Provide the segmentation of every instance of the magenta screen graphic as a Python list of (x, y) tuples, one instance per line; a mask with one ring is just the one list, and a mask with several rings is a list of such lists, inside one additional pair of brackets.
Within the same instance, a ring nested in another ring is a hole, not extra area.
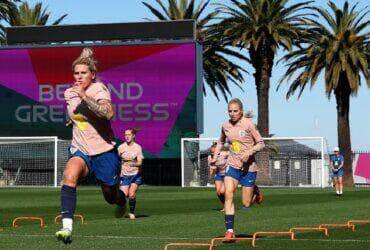
[[(197, 70), (196, 59), (196, 43), (188, 43), (148, 45), (109, 45), (92, 47), (98, 62), (98, 77), (110, 90), (115, 110), (115, 115), (112, 123), (116, 138), (123, 139), (124, 128), (137, 127), (142, 129), (137, 136), (138, 142), (142, 145), (145, 152), (154, 156), (169, 154), (176, 157), (176, 153), (164, 150), (164, 146), (183, 134), (196, 133), (196, 119), (194, 119), (195, 107), (185, 107), (186, 101), (196, 95)], [(71, 138), (71, 128), (65, 128), (66, 112), (63, 94), (66, 88), (70, 87), (73, 81), (71, 64), (80, 54), (82, 47), (46, 47), (48, 48), (6, 49), (0, 49), (0, 94), (1, 110), (0, 127), (2, 135), (21, 136), (56, 135), (62, 138)], [(176, 123), (180, 114), (184, 109), (188, 112), (183, 113), (185, 124)], [(188, 114), (190, 119), (185, 119)], [(173, 132), (176, 124), (176, 132)]]

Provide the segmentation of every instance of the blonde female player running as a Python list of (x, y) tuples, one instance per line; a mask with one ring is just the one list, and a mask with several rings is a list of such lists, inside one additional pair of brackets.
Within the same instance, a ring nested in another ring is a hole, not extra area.
[(136, 199), (136, 193), (139, 187), (143, 183), (143, 179), (140, 167), (141, 167), (144, 159), (141, 146), (135, 142), (136, 134), (139, 130), (134, 128), (130, 128), (125, 130), (125, 142), (121, 144), (118, 148), (118, 152), (121, 158), (122, 162), (121, 169), (120, 188), (125, 194), (129, 199), (129, 205), (130, 209), (129, 218), (132, 220), (136, 219), (135, 215)]
[(224, 207), (220, 210), (224, 212), (225, 194), (224, 178), (225, 176), (225, 168), (226, 160), (230, 152), (222, 150), (217, 157), (216, 162), (212, 162), (212, 158), (214, 157), (214, 153), (216, 149), (217, 143), (214, 143), (210, 148), (210, 153), (211, 153), (208, 157), (208, 164), (210, 172), (210, 176), (215, 178), (215, 186), (217, 195), (223, 206)]
[[(216, 162), (216, 157), (219, 153), (227, 138), (230, 143), (231, 141), (230, 153), (226, 163), (226, 172), (224, 180), (225, 188), (225, 225), (227, 230), (223, 241), (231, 241), (235, 238), (234, 229), (234, 217), (235, 213), (234, 202), (234, 193), (237, 188), (239, 183), (242, 185), (242, 197), (251, 197), (254, 189), (257, 172), (257, 167), (254, 156), (256, 152), (260, 151), (265, 146), (262, 138), (251, 120), (243, 116), (243, 104), (239, 99), (235, 98), (228, 103), (228, 112), (230, 119), (222, 125), (221, 135), (215, 151), (215, 156), (212, 160), (212, 162)], [(244, 170), (243, 165), (249, 168)]]
[(69, 159), (66, 164), (61, 192), (61, 201), (62, 229), (56, 233), (57, 239), (67, 243), (71, 242), (73, 218), (76, 206), (76, 188), (79, 179), (86, 177), (90, 174), (94, 174), (101, 185), (102, 190), (105, 200), (110, 204), (117, 204), (116, 216), (120, 217), (124, 215), (124, 210), (126, 201), (124, 193), (119, 189), (118, 178), (120, 167), (119, 157), (115, 148), (114, 137), (110, 122), (114, 114), (111, 100), (110, 93), (104, 84), (96, 80), (97, 69), (95, 60), (91, 49), (85, 48), (77, 59), (73, 62), (72, 69), (75, 82), (73, 86), (65, 91), (64, 95), (67, 106), (67, 111), (73, 126), (73, 133), (71, 145), (69, 149)]

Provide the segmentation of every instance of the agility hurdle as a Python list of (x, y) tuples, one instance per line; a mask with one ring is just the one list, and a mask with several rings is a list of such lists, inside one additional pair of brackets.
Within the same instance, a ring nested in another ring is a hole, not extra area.
[(24, 220), (36, 220), (40, 221), (40, 227), (42, 228), (46, 227), (46, 225), (44, 219), (40, 217), (32, 217), (24, 216), (22, 217), (17, 217), (13, 220), (12, 225), (12, 227), (17, 227), (20, 226), (16, 223), (19, 221)]
[(348, 226), (353, 226), (353, 231), (355, 231), (355, 227), (356, 225), (354, 224), (366, 224), (370, 223), (370, 219), (356, 219), (354, 220), (349, 220), (347, 223)]
[(319, 228), (345, 228), (352, 229), (353, 233), (355, 230), (355, 225), (350, 224), (346, 223), (347, 224), (321, 224), (320, 223)]
[[(87, 224), (87, 223), (82, 214), (76, 214), (75, 213), (74, 218), (79, 218), (81, 222), (82, 226), (83, 224)], [(61, 221), (61, 215), (59, 215), (54, 218), (54, 222), (55, 224), (59, 224)]]
[(224, 243), (232, 243), (238, 241), (250, 241), (254, 239), (250, 237), (238, 237), (230, 239), (229, 238), (226, 242), (224, 237), (218, 237), (216, 238), (211, 239), (211, 241), (209, 250), (213, 250), (215, 246), (215, 242), (220, 241), (224, 241)]
[(323, 232), (325, 236), (329, 236), (328, 231), (328, 229), (323, 227), (322, 228), (318, 227), (292, 227), (294, 228), (290, 228), (289, 232), (292, 232), (293, 234), (291, 238), (293, 240), (295, 240), (295, 231), (319, 231)]
[(258, 231), (260, 232), (255, 232), (253, 235), (252, 242), (252, 246), (255, 247), (256, 245), (257, 234), (258, 235), (289, 235), (289, 236), (293, 241), (294, 237), (294, 233), (289, 231)]

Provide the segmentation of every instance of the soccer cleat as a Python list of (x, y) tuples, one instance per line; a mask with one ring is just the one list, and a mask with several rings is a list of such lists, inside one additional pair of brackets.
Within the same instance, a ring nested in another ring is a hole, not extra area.
[(135, 214), (131, 213), (129, 213), (128, 216), (130, 220), (135, 220), (136, 219)]
[(117, 205), (115, 211), (115, 217), (117, 218), (121, 218), (125, 215), (126, 211), (126, 206), (121, 206)]
[(65, 228), (61, 229), (62, 230), (56, 232), (55, 235), (56, 236), (58, 241), (63, 241), (64, 244), (70, 244), (72, 241), (72, 231), (68, 229)]
[(234, 232), (228, 231), (225, 234), (224, 239), (221, 241), (224, 243), (231, 243), (235, 242), (235, 236)]
[(263, 201), (263, 195), (261, 194), (257, 185), (255, 185), (254, 189), (255, 201), (257, 204), (261, 204)]
[(225, 209), (223, 208), (218, 211), (222, 212), (225, 212)]

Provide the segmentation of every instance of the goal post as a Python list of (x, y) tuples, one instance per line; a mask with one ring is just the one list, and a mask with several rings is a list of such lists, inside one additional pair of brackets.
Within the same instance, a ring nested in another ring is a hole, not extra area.
[[(257, 178), (257, 183), (262, 186), (283, 187), (326, 187), (331, 186), (331, 180), (329, 172), (329, 158), (326, 141), (324, 137), (273, 137), (264, 139), (266, 146), (262, 151), (257, 153), (256, 159), (259, 170)], [(209, 154), (209, 147), (219, 138), (181, 138), (181, 177), (182, 187), (201, 187), (208, 186), (214, 182), (210, 179), (207, 162), (207, 158)]]
[(58, 138), (55, 136), (37, 136), (33, 137), (0, 137), (0, 186), (5, 186), (9, 187), (14, 186), (50, 186), (57, 187), (58, 185), (58, 159)]

